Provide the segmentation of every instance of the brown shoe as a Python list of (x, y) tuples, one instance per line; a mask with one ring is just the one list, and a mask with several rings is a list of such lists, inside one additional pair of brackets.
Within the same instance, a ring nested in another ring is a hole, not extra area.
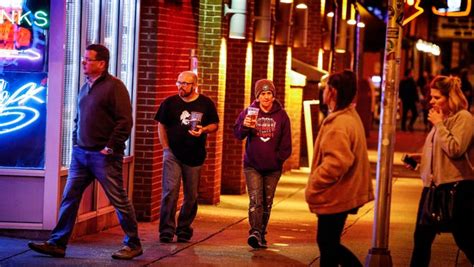
[(139, 256), (143, 254), (143, 251), (141, 247), (134, 248), (134, 249), (128, 246), (124, 246), (119, 250), (117, 251), (112, 254), (112, 258), (116, 259), (129, 260), (133, 259), (135, 257)]
[(65, 257), (65, 248), (54, 245), (47, 242), (46, 241), (42, 242), (31, 242), (31, 240), (28, 244), (29, 248), (39, 253), (49, 255), (53, 257), (56, 257), (61, 258)]

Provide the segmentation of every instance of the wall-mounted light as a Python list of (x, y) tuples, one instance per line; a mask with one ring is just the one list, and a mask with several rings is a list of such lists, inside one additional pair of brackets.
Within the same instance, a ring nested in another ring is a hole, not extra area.
[(288, 45), (290, 37), (291, 20), (292, 14), (293, 4), (293, 0), (280, 0), (277, 7), (276, 12), (275, 36), (275, 45)]
[(335, 23), (334, 18), (336, 14), (334, 13), (335, 9), (334, 1), (330, 0), (331, 1), (322, 1), (321, 4), (321, 9), (324, 9), (326, 13), (325, 12), (322, 16), (322, 39), (323, 49), (326, 51), (330, 51), (332, 50), (334, 45), (332, 39), (332, 29)]
[(300, 0), (295, 3), (296, 4), (294, 20), (294, 28), (293, 26), (294, 33), (293, 46), (296, 47), (306, 47), (307, 43), (308, 13), (308, 8), (305, 2), (301, 0)]
[(229, 26), (229, 38), (236, 39), (245, 39), (246, 20), (246, 16), (247, 10), (246, 11), (247, 4), (247, 0), (232, 0), (230, 8), (226, 3), (224, 6), (224, 15), (231, 14)]
[(350, 4), (350, 17), (348, 21), (346, 22), (350, 25), (355, 25), (357, 24), (356, 17), (356, 11), (354, 5), (356, 4)]
[(255, 31), (254, 35), (255, 37), (255, 42), (264, 43), (269, 43), (271, 38), (271, 0), (260, 0), (255, 2), (255, 8), (254, 27)]

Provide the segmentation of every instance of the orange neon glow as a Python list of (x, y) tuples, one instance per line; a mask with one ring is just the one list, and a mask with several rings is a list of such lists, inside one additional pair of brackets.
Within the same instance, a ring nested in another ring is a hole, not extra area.
[(424, 9), (419, 6), (420, 2), (420, 0), (416, 0), (416, 1), (414, 5), (410, 5), (406, 2), (405, 1), (404, 12), (406, 16), (403, 21), (402, 26), (406, 25), (408, 23), (424, 12)]
[(444, 16), (459, 17), (463, 16), (467, 16), (470, 14), (472, 6), (472, 0), (465, 0), (467, 1), (466, 8), (464, 11), (448, 12), (442, 12), (438, 11), (435, 7), (432, 7), (432, 11), (435, 15)]

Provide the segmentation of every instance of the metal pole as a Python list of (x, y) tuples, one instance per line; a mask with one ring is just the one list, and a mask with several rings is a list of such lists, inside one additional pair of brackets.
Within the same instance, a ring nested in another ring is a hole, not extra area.
[(382, 83), (381, 114), (381, 120), (379, 128), (377, 173), (377, 177), (373, 234), (372, 246), (367, 256), (365, 266), (392, 266), (392, 260), (388, 247), (391, 197), (392, 185), (392, 170), (394, 146), (396, 126), (396, 117), (398, 97), (399, 73), (401, 50), (403, 11), (403, 0), (388, 0), (388, 18), (386, 36), (384, 62), (384, 70)]
[(356, 75), (356, 77), (360, 78), (359, 75), (359, 58), (360, 54), (359, 50), (360, 34), (360, 30), (358, 26), (358, 22), (360, 22), (360, 16), (359, 11), (357, 5), (357, 1), (353, 1), (354, 8), (355, 10), (355, 16), (356, 24), (354, 30), (354, 38), (353, 55), (353, 59), (352, 64), (353, 64), (352, 68)]
[(334, 11), (334, 15), (331, 22), (332, 26), (331, 27), (331, 42), (330, 44), (331, 48), (329, 62), (329, 67), (330, 73), (334, 73), (336, 71), (335, 56), (335, 50), (337, 34), (336, 35), (338, 28), (338, 17), (339, 19), (338, 13), (338, 9), (337, 0), (332, 0), (330, 4), (331, 5), (331, 9)]

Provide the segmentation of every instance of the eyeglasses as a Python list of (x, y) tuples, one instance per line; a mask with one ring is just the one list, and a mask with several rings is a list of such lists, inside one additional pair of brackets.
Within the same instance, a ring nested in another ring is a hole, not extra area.
[(186, 86), (186, 87), (190, 85), (194, 84), (194, 82), (189, 82), (177, 81), (176, 84), (178, 86)]
[(87, 62), (100, 61), (99, 59), (92, 59), (85, 57), (81, 57), (81, 61), (83, 62)]

